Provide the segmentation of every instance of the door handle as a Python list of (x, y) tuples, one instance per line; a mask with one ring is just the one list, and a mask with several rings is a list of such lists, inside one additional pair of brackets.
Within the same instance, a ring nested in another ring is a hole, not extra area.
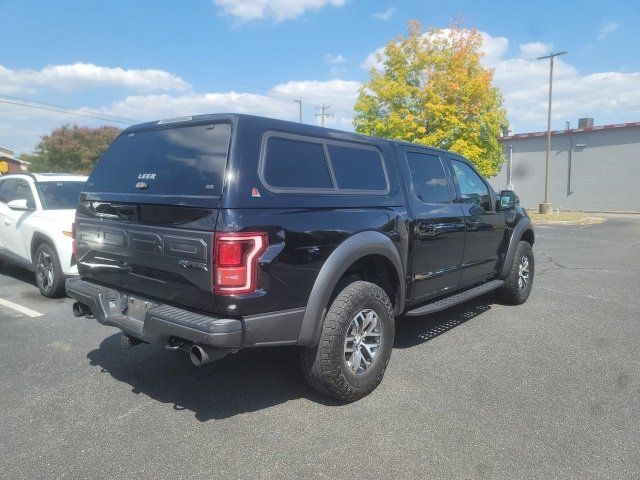
[(10, 221), (12, 220), (4, 219), (4, 224), (8, 226), (12, 224), (14, 222)]
[(478, 230), (479, 228), (480, 222), (476, 221), (470, 221), (466, 223), (466, 227), (467, 231), (471, 231)]
[(417, 230), (418, 236), (425, 237), (432, 237), (436, 236), (438, 232), (438, 228), (433, 224), (419, 224)]

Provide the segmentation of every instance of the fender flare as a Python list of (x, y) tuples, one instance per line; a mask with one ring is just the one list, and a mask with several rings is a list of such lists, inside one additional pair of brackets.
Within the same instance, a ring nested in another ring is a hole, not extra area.
[(509, 243), (499, 278), (504, 279), (508, 276), (512, 266), (514, 254), (518, 244), (526, 231), (530, 230), (533, 235), (533, 228), (530, 219), (527, 217), (522, 217), (518, 222), (514, 228), (510, 238)]
[(322, 326), (331, 295), (343, 274), (347, 271), (348, 267), (361, 258), (370, 255), (381, 255), (391, 262), (395, 269), (398, 280), (398, 291), (394, 313), (399, 314), (404, 307), (405, 291), (406, 287), (403, 263), (397, 248), (388, 236), (376, 231), (364, 231), (350, 237), (338, 246), (327, 259), (320, 270), (310, 294), (303, 318), (298, 341), (298, 345), (313, 346), (317, 344), (319, 340)]

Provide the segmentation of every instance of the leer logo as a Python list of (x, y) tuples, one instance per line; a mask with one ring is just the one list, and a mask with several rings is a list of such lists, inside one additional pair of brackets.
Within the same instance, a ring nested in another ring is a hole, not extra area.
[(140, 180), (150, 179), (152, 180), (156, 178), (156, 173), (140, 173), (137, 178)]

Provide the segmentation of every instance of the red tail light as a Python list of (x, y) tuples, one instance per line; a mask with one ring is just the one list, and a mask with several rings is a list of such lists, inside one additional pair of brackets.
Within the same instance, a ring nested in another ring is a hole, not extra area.
[(77, 236), (76, 224), (74, 221), (72, 224), (72, 252), (73, 256), (77, 257), (77, 245), (76, 234)]
[(214, 248), (214, 276), (215, 292), (220, 295), (226, 295), (245, 294), (255, 291), (257, 287), (258, 259), (268, 246), (268, 237), (266, 233), (254, 232), (241, 232), (239, 233), (216, 233)]

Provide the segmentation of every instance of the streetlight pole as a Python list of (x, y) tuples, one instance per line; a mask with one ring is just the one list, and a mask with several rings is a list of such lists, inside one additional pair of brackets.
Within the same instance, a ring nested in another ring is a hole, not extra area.
[(506, 189), (509, 190), (513, 190), (512, 177), (512, 169), (513, 149), (513, 145), (509, 143), (508, 148), (507, 173), (507, 184)]
[(299, 123), (302, 123), (302, 100), (300, 99), (298, 100), (292, 100), (295, 102), (299, 104)]
[(552, 210), (552, 206), (548, 199), (549, 162), (550, 158), (551, 142), (551, 124), (552, 102), (552, 92), (553, 76), (554, 58), (558, 56), (566, 54), (568, 52), (562, 51), (561, 52), (551, 53), (550, 55), (538, 57), (538, 60), (549, 59), (550, 61), (549, 87), (548, 110), (547, 135), (547, 143), (545, 169), (545, 182), (544, 203), (539, 204), (539, 213), (543, 214), (548, 213)]

